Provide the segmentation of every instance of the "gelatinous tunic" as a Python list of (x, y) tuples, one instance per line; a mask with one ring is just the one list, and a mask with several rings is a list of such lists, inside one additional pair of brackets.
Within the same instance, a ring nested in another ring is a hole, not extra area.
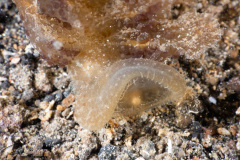
[(95, 130), (99, 129), (110, 120), (114, 112), (120, 115), (133, 115), (147, 109), (171, 102), (176, 102), (180, 100), (185, 93), (186, 88), (185, 79), (176, 70), (171, 67), (155, 61), (147, 59), (132, 59), (120, 60), (109, 67), (101, 74), (94, 79), (91, 83), (82, 81), (76, 86), (80, 86), (76, 99), (76, 103), (75, 114), (78, 118), (77, 120), (83, 127)]
[(186, 89), (184, 78), (172, 68), (159, 62), (168, 57), (177, 57), (184, 54), (187, 58), (199, 58), (207, 48), (215, 46), (220, 38), (222, 32), (216, 19), (213, 15), (206, 13), (198, 13), (194, 11), (189, 11), (181, 13), (179, 17), (175, 19), (172, 18), (171, 8), (175, 5), (188, 3), (192, 0), (81, 0), (14, 0), (19, 9), (20, 14), (25, 26), (27, 35), (43, 57), (51, 64), (56, 64), (60, 66), (67, 66), (73, 81), (73, 87), (77, 97), (75, 105), (75, 117), (81, 126), (94, 130), (100, 128), (112, 117), (113, 113), (117, 113), (127, 115), (137, 112), (172, 101), (176, 102), (182, 98)]

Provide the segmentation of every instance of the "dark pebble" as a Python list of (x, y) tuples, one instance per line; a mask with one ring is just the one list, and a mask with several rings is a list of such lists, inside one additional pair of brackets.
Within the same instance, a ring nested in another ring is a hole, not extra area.
[(56, 95), (55, 93), (55, 98), (56, 102), (60, 102), (63, 98), (63, 95), (61, 91), (57, 91)]
[(192, 124), (192, 128), (195, 133), (200, 133), (202, 130), (202, 126), (198, 121), (194, 121)]
[(16, 65), (15, 64), (11, 64), (10, 67), (12, 68), (16, 68)]
[(10, 87), (10, 83), (7, 81), (3, 81), (1, 84), (1, 88), (5, 89), (6, 90)]
[(4, 58), (0, 53), (0, 63), (4, 63)]
[(2, 34), (5, 30), (5, 26), (1, 24), (0, 25), (0, 34)]
[(6, 12), (0, 12), (0, 23), (6, 23), (7, 22), (9, 18), (9, 14)]
[[(4, 45), (0, 44), (0, 49), (4, 49), (5, 48)], [(0, 36), (0, 38), (1, 38), (1, 37)]]
[(10, 64), (5, 61), (5, 64), (3, 65), (3, 69), (7, 71), (10, 69)]
[(21, 64), (24, 65), (33, 65), (32, 67), (34, 68), (34, 63), (32, 62), (36, 61), (36, 59), (33, 54), (29, 53), (28, 53), (26, 54), (25, 54), (20, 57), (21, 59)]
[(24, 151), (25, 150), (21, 147), (20, 147), (16, 149), (15, 152), (17, 154), (22, 154)]
[(101, 147), (100, 151), (98, 155), (98, 158), (101, 160), (115, 160), (117, 156), (116, 154), (117, 150), (117, 147), (113, 145), (108, 145)]
[(55, 96), (53, 95), (47, 95), (44, 99), (43, 101), (47, 101), (50, 102), (55, 99)]
[(5, 58), (5, 63), (10, 62), (10, 60), (9, 60), (11, 56), (10, 55), (6, 55)]
[(23, 55), (20, 57), (21, 61), (22, 66), (23, 65), (27, 65), (28, 64), (28, 60), (26, 55)]
[(31, 53), (26, 53), (27, 58), (32, 61), (36, 60), (36, 57)]
[(192, 137), (195, 138), (199, 138), (199, 133), (194, 133), (196, 132), (192, 133)]
[(31, 60), (31, 58), (30, 60), (26, 54), (24, 56), (23, 54), (20, 58), (21, 60), (21, 64), (24, 65), (30, 64)]
[(8, 2), (9, 4), (7, 6), (8, 11), (9, 10), (14, 9), (15, 5), (16, 4), (12, 3), (12, 1)]
[(35, 95), (34, 91), (30, 89), (29, 90), (25, 90), (22, 95), (22, 100), (27, 101), (31, 100)]
[(66, 97), (71, 93), (71, 89), (68, 89), (63, 92), (64, 97)]
[(17, 99), (21, 98), (22, 94), (21, 92), (15, 89), (12, 93), (12, 95), (16, 97)]
[(54, 139), (47, 137), (44, 141), (44, 142), (47, 148), (48, 147), (52, 147), (56, 145), (61, 143), (62, 142), (61, 139)]

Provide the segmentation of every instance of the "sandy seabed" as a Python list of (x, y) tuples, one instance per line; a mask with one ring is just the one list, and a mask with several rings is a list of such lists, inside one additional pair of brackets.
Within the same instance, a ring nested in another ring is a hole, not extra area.
[(168, 105), (146, 111), (136, 116), (128, 118), (119, 117), (111, 120), (104, 128), (96, 132), (89, 131), (79, 126), (74, 120), (72, 103), (75, 98), (71, 87), (67, 69), (49, 65), (39, 57), (39, 54), (29, 42), (27, 38), (19, 15), (16, 6), (9, 0), (0, 0), (1, 7), (0, 14), (0, 159), (89, 159), (93, 160), (132, 159), (142, 160), (147, 159), (192, 159), (196, 160), (203, 159), (238, 159), (240, 155), (240, 31), (240, 2), (236, 0), (208, 0), (197, 1), (194, 7), (200, 12), (207, 11), (216, 13), (220, 25), (224, 32), (218, 48), (210, 48), (199, 60), (189, 60), (182, 57), (172, 62), (170, 58), (167, 62), (185, 74), (187, 86), (193, 89), (194, 97), (189, 103), (178, 106)]

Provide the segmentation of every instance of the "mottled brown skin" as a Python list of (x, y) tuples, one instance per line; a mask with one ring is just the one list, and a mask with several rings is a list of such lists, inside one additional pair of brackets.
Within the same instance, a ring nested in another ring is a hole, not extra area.
[[(69, 63), (74, 57), (80, 53), (81, 48), (77, 42), (76, 38), (70, 41), (69, 38), (72, 37), (66, 34), (72, 32), (70, 33), (76, 32), (75, 36), (79, 36), (77, 30), (68, 25), (66, 25), (58, 20), (38, 13), (37, 7), (34, 5), (32, 0), (17, 0), (15, 2), (19, 9), (19, 12), (24, 23), (26, 29), (26, 33), (31, 41), (36, 47), (41, 54), (40, 55), (44, 58), (51, 64), (57, 64), (63, 66)], [(60, 41), (63, 45), (63, 47), (59, 49), (55, 49), (53, 45), (54, 41)]]
[[(29, 37), (32, 43), (34, 43), (41, 54), (49, 63), (63, 66), (71, 62), (74, 57), (79, 54), (97, 56), (106, 55), (110, 55), (119, 59), (135, 57), (151, 58), (161, 61), (168, 57), (177, 57), (183, 53), (189, 58), (197, 58), (203, 53), (205, 49), (214, 45), (221, 35), (221, 31), (218, 27), (218, 24), (212, 15), (204, 13), (200, 14), (194, 12), (189, 12), (181, 16), (176, 20), (171, 20), (171, 9), (173, 5), (183, 2), (180, 0), (164, 1), (158, 0), (151, 1), (147, 0), (143, 1), (134, 1), (106, 0), (96, 1), (74, 0), (38, 0), (36, 5), (30, 0), (15, 0), (18, 7)], [(61, 42), (62, 46), (56, 49), (53, 45), (54, 41)], [(183, 1), (186, 3), (189, 1)]]

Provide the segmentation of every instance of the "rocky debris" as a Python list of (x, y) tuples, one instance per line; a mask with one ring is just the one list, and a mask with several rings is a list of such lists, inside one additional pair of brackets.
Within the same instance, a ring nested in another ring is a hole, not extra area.
[(53, 87), (51, 83), (50, 84), (51, 79), (50, 81), (51, 78), (50, 71), (49, 69), (45, 69), (42, 67), (38, 67), (38, 70), (36, 74), (35, 73), (35, 78), (34, 85), (36, 88), (37, 89), (41, 91), (47, 92), (51, 92), (52, 91), (52, 87)]
[(0, 103), (0, 135), (3, 132), (10, 132), (17, 131), (17, 129), (20, 129), (25, 117), (24, 116), (25, 108), (21, 105), (15, 105), (5, 104), (1, 105)]
[(217, 131), (220, 135), (223, 135), (230, 136), (230, 132), (225, 128), (218, 128)]
[(67, 88), (68, 84), (69, 86), (70, 79), (68, 75), (67, 76), (66, 72), (64, 72), (61, 70), (58, 72), (53, 73), (55, 74), (55, 75), (53, 79), (53, 84), (56, 88), (60, 90), (63, 89)]
[(17, 65), (16, 68), (11, 69), (9, 76), (9, 80), (14, 86), (16, 88), (21, 91), (22, 89), (22, 91), (26, 91), (32, 88), (32, 77), (33, 75), (31, 71), (27, 66)]
[(98, 154), (98, 158), (101, 160), (103, 160), (116, 159), (117, 155), (116, 156), (117, 152), (117, 147), (112, 145), (105, 145), (107, 146), (102, 146)]
[(156, 152), (155, 145), (149, 138), (145, 137), (140, 137), (142, 138), (139, 138), (136, 145), (137, 145), (136, 147), (140, 154), (144, 159), (149, 159), (153, 158)]

